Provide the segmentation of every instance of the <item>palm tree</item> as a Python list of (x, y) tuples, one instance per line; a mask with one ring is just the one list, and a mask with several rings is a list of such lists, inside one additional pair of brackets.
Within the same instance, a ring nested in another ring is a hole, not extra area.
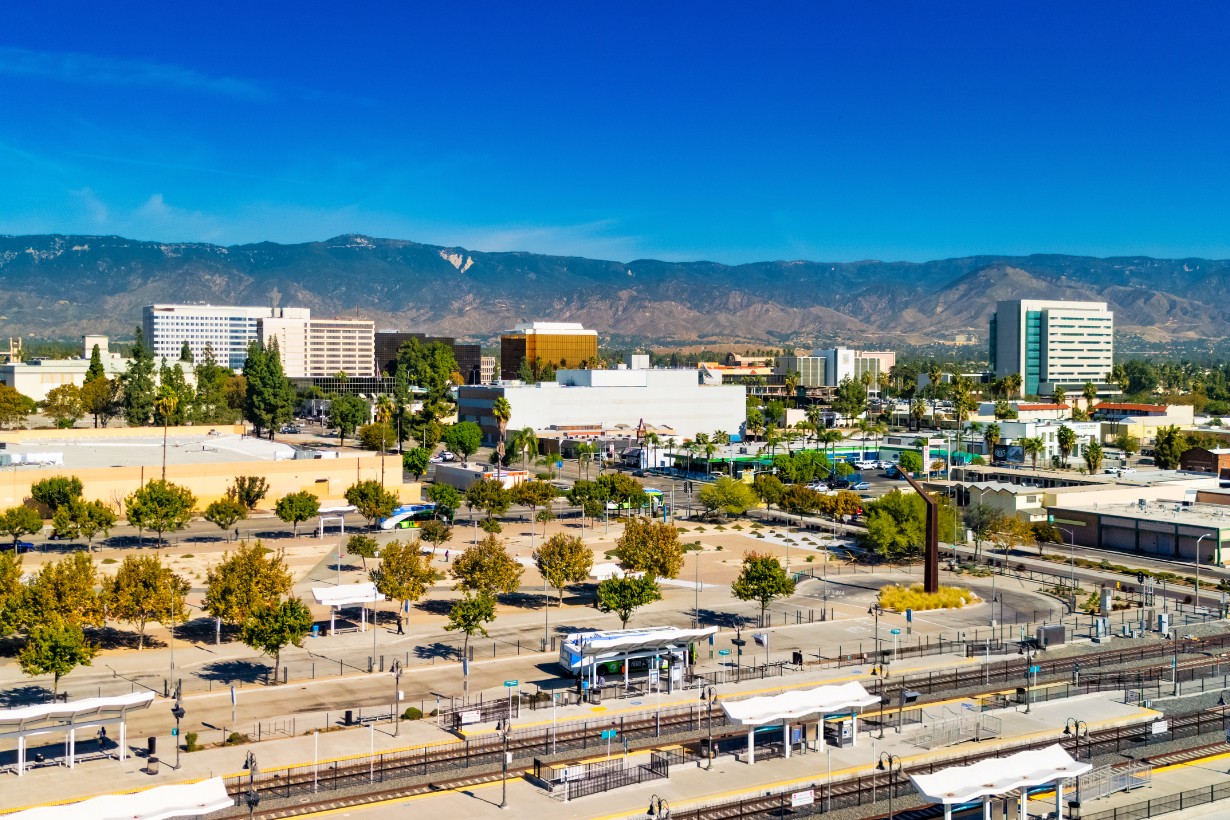
[(888, 373), (883, 371), (879, 371), (877, 377), (877, 385), (881, 400), (885, 397), (890, 384), (890, 377)]
[(823, 408), (819, 405), (810, 405), (806, 411), (806, 418), (812, 429), (813, 433), (816, 436), (817, 446), (820, 442), (819, 437), (822, 430), (826, 429), (824, 422), (824, 413)]
[(992, 423), (987, 424), (983, 434), (988, 453), (991, 458), (992, 463), (994, 463), (994, 448), (1001, 440), (1001, 429), (998, 424)]
[(656, 432), (651, 431), (644, 434), (644, 446), (651, 448), (652, 457), (650, 460), (650, 467), (657, 467), (657, 448), (661, 440), (659, 436)]
[(384, 486), (385, 480), (385, 465), (387, 446), (385, 438), (389, 423), (394, 417), (396, 410), (392, 399), (386, 394), (382, 394), (377, 397), (375, 408), (376, 421), (381, 424), (381, 485)]
[(796, 405), (798, 387), (801, 380), (801, 373), (791, 370), (784, 376), (784, 385), (786, 394), (786, 398), (792, 408)]
[(498, 457), (497, 466), (497, 479), (501, 477), (500, 466), (505, 454), (505, 437), (508, 423), (511, 417), (511, 407), (505, 396), (499, 396), (494, 401), (492, 407), (492, 415), (497, 423), (499, 436), (496, 448), (496, 453)]
[(529, 460), (537, 457), (539, 453), (539, 443), (534, 428), (526, 427), (521, 429), (514, 434), (514, 451), (521, 456), (523, 467), (528, 470)]
[(1063, 464), (1066, 468), (1068, 465), (1068, 460), (1071, 454), (1075, 450), (1076, 444), (1076, 434), (1072, 429), (1065, 425), (1061, 425), (1057, 433), (1057, 442)]
[(875, 424), (866, 418), (858, 419), (856, 426), (859, 432), (860, 438), (860, 461), (865, 458), (865, 443), (866, 439), (871, 433)]
[(1011, 398), (1019, 397), (1022, 384), (1022, 378), (1020, 372), (1014, 372), (1002, 378), (1002, 383), (1007, 396)]
[(1097, 396), (1097, 388), (1091, 381), (1087, 381), (1084, 385), (1082, 392), (1083, 397), (1085, 398), (1087, 412), (1091, 412), (1093, 407), (1093, 403)]
[(825, 428), (823, 431), (817, 434), (817, 442), (824, 445), (826, 457), (831, 464), (835, 458), (832, 450), (838, 444), (844, 440), (844, 435), (838, 430), (834, 428)]
[(937, 363), (931, 363), (926, 369), (929, 380), (928, 390), (932, 405), (933, 415), (940, 396), (942, 386), (943, 368)]
[(1053, 402), (1054, 404), (1061, 405), (1065, 403), (1066, 399), (1066, 392), (1062, 386), (1056, 384), (1053, 388), (1052, 392)]
[(668, 437), (665, 441), (665, 445), (668, 451), (668, 454), (671, 458), (671, 464), (672, 468), (676, 466), (673, 459), (673, 452), (676, 446), (676, 442), (674, 437)]
[(888, 426), (883, 422), (875, 422), (872, 428), (875, 444), (875, 449), (877, 460), (879, 457), (879, 443), (882, 437), (888, 433)]
[(924, 399), (920, 396), (915, 396), (911, 402), (910, 407), (910, 416), (914, 423), (914, 430), (920, 430), (922, 420), (925, 415), (926, 405)]
[(1024, 454), (1031, 459), (1034, 470), (1037, 471), (1038, 467), (1038, 459), (1045, 449), (1045, 443), (1041, 437), (1024, 437), (1020, 441)]

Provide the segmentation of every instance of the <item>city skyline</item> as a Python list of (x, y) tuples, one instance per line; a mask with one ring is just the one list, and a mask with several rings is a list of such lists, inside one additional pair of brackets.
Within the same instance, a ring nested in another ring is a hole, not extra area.
[(468, 15), (432, 8), (364, 10), (342, 17), (310, 4), (294, 19), (225, 3), (200, 14), (139, 4), (100, 18), (83, 6), (14, 9), (0, 44), (0, 87), (19, 116), (0, 124), (0, 168), (10, 183), (0, 198), (0, 233), (100, 233), (171, 242), (303, 242), (353, 232), (479, 250), (519, 250), (625, 260), (921, 260), (986, 254), (1067, 253), (1096, 256), (1230, 257), (1230, 244), (1221, 239), (1225, 169), (1207, 160), (1220, 152), (1226, 59), (1206, 36), (1228, 17), (1215, 3), (1189, 4), (1161, 18), (1146, 4), (1036, 5), (1017, 10), (956, 3), (921, 8), (781, 6), (751, 14), (733, 5), (544, 9), (534, 16), (492, 6)]

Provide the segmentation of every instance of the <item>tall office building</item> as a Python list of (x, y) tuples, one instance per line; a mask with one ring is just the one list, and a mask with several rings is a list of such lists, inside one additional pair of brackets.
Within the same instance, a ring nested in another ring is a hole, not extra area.
[(206, 345), (210, 346), (218, 363), (236, 369), (242, 369), (250, 341), (259, 338), (258, 322), (265, 318), (305, 320), (310, 317), (310, 310), (305, 308), (289, 308), (195, 305), (156, 304), (143, 307), (143, 332), (146, 346), (157, 360), (175, 361), (179, 359), (183, 343), (187, 342), (195, 360), (202, 359)]
[(1041, 300), (1009, 300), (998, 302), (990, 321), (989, 336), (989, 352), (992, 372), (997, 379), (1019, 372), (1024, 395), (1049, 395), (1057, 384), (1068, 390), (1081, 388), (1086, 382), (1104, 383), (1113, 366), (1113, 314), (1104, 302), (1051, 301)]
[(872, 390), (877, 390), (879, 373), (888, 373), (895, 364), (896, 354), (890, 351), (861, 351), (850, 349), (816, 349), (811, 356), (784, 356), (779, 358), (775, 371), (784, 375), (790, 370), (800, 373), (800, 386), (807, 387), (837, 386), (845, 379), (860, 380), (865, 372), (872, 376)]
[(378, 331), (375, 335), (376, 368), (378, 373), (388, 375), (395, 372), (398, 352), (405, 341), (416, 339), (422, 344), (427, 345), (437, 342), (445, 344), (451, 348), (464, 384), (481, 384), (482, 363), (481, 348), (478, 344), (458, 343), (454, 337), (433, 337), (420, 333), (396, 331)]
[(349, 376), (370, 377), (375, 375), (374, 322), (369, 320), (343, 319), (311, 319), (306, 324), (307, 342), (306, 372), (302, 375), (309, 377), (325, 377), (344, 372)]
[(501, 378), (505, 380), (518, 380), (522, 362), (540, 360), (557, 368), (575, 368), (592, 366), (597, 360), (597, 333), (593, 330), (586, 330), (580, 323), (540, 322), (520, 323), (512, 330), (501, 336)]

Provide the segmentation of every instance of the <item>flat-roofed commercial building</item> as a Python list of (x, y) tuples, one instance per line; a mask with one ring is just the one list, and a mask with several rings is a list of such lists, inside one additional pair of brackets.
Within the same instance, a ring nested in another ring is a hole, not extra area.
[(246, 358), (249, 343), (259, 338), (259, 320), (266, 319), (310, 319), (310, 309), (243, 306), (225, 306), (174, 304), (155, 304), (144, 306), (142, 320), (145, 345), (157, 360), (166, 359), (172, 362), (180, 358), (183, 343), (187, 342), (195, 361), (203, 359), (206, 346), (210, 346), (217, 363), (240, 371)]
[(123, 374), (130, 360), (110, 353), (108, 349), (108, 337), (89, 335), (83, 337), (83, 351), (81, 357), (68, 359), (35, 359), (28, 361), (13, 361), (0, 364), (0, 383), (13, 388), (23, 395), (40, 402), (45, 401), (49, 392), (53, 389), (68, 384), (81, 387), (88, 371), (93, 347), (99, 345), (100, 357), (107, 378), (115, 378)]
[(349, 376), (369, 377), (375, 375), (374, 322), (367, 320), (341, 319), (312, 319), (307, 324), (307, 352), (305, 377), (324, 377), (344, 372)]
[(1020, 373), (1023, 395), (1050, 395), (1056, 386), (1078, 391), (1087, 381), (1102, 386), (1113, 366), (1114, 330), (1113, 314), (1105, 302), (1049, 301), (1045, 300), (1007, 300), (998, 302), (989, 327), (991, 369), (996, 379)]
[(522, 361), (534, 362), (538, 360), (557, 368), (578, 368), (591, 366), (598, 360), (597, 331), (587, 330), (579, 323), (550, 322), (531, 322), (519, 324), (501, 337), (501, 379), (514, 380), (519, 378)]
[(482, 364), (481, 347), (477, 344), (458, 343), (454, 337), (433, 337), (422, 333), (397, 331), (376, 331), (375, 336), (375, 352), (377, 373), (392, 376), (395, 372), (398, 353), (405, 342), (414, 339), (425, 346), (437, 342), (450, 346), (464, 383), (469, 384), (482, 383)]

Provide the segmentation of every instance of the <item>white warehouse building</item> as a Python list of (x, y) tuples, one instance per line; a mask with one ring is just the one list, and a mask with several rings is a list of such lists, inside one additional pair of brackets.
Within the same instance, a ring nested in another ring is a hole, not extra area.
[(530, 427), (538, 431), (587, 427), (610, 429), (622, 425), (634, 430), (640, 427), (673, 429), (678, 442), (718, 430), (741, 433), (746, 417), (746, 388), (742, 385), (701, 385), (696, 369), (627, 369), (605, 370), (570, 369), (557, 371), (556, 381), (533, 384), (502, 382), (495, 385), (461, 386), (459, 396), (458, 419), (479, 423), (487, 441), (494, 441), (498, 428), (490, 409), (497, 397), (504, 396), (511, 408), (508, 430)]

